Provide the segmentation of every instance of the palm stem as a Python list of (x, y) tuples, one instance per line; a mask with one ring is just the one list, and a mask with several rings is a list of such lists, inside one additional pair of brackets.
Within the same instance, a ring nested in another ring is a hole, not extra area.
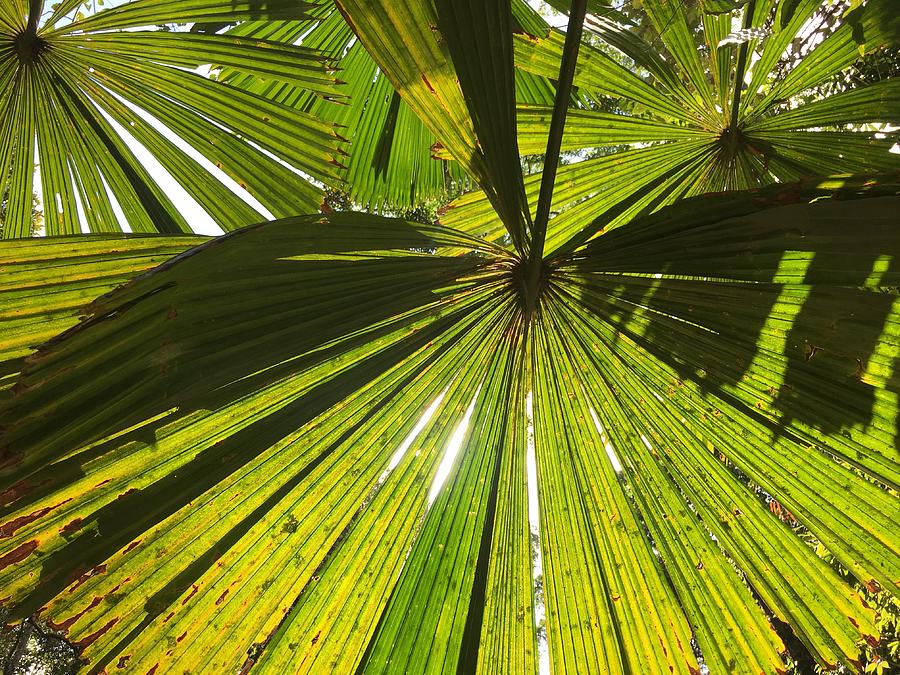
[[(745, 42), (740, 45), (735, 80), (735, 88), (731, 112), (730, 121), (728, 128), (733, 136), (736, 136), (740, 103), (748, 53), (748, 46), (749, 42)], [(755, 0), (750, 0), (745, 10), (743, 29), (749, 29), (752, 24), (752, 19), (755, 8)]]
[(560, 152), (561, 144), (581, 39), (586, 11), (586, 0), (572, 0), (553, 110), (548, 137), (537, 208), (532, 234), (528, 260), (526, 298), (527, 313), (529, 318), (533, 312), (539, 292), (544, 246)]

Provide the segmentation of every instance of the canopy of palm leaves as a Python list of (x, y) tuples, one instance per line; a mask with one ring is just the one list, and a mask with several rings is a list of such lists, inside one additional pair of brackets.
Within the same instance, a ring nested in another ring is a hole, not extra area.
[[(267, 80), (298, 84), (321, 96), (337, 95), (328, 59), (319, 52), (281, 42), (237, 39), (223, 35), (180, 33), (152, 30), (158, 24), (183, 22), (302, 19), (312, 5), (294, 0), (215, 2), (140, 0), (71, 21), (82, 1), (64, 0), (43, 15), (44, 0), (6, 0), (0, 7), (0, 193), (10, 195), (3, 233), (6, 238), (30, 235), (35, 146), (38, 159), (47, 234), (122, 231), (118, 209), (133, 232), (190, 233), (190, 226), (121, 136), (126, 129), (225, 231), (259, 220), (261, 216), (238, 193), (251, 195), (278, 217), (318, 209), (322, 193), (308, 178), (335, 183), (344, 145), (333, 125), (279, 103), (218, 82), (190, 70), (209, 64), (233, 67)], [(258, 151), (258, 147), (276, 155), (291, 166)], [(164, 128), (175, 134), (180, 142), (163, 133)]]
[[(900, 576), (900, 374), (900, 238), (897, 234), (900, 174), (809, 178), (753, 191), (686, 197), (708, 189), (785, 180), (820, 166), (858, 171), (889, 166), (886, 142), (806, 128), (893, 119), (891, 82), (807, 105), (804, 114), (773, 107), (849, 65), (860, 51), (896, 43), (889, 4), (871, 0), (819, 46), (803, 61), (822, 72), (751, 84), (738, 101), (743, 46), (704, 67), (670, 3), (644, 2), (665, 46), (654, 60), (635, 36), (595, 14), (585, 25), (612, 46), (656, 64), (645, 81), (579, 38), (584, 1), (563, 41), (516, 3), (475, 0), (338, 0), (340, 14), (404, 103), (478, 189), (433, 226), (355, 212), (303, 215), (245, 227), (222, 237), (103, 234), (12, 241), (0, 246), (0, 402), (0, 598), (16, 617), (33, 616), (71, 639), (88, 670), (112, 672), (539, 672), (543, 643), (550, 672), (696, 672), (702, 663), (717, 673), (784, 672), (786, 643), (798, 642), (822, 665), (858, 668), (881, 635), (871, 597), (897, 595)], [(81, 20), (88, 26), (149, 7), (182, 6), (169, 20), (196, 20), (199, 32), (173, 34), (170, 47), (213, 36), (202, 24), (260, 17), (216, 15), (214, 0), (137, 0)], [(796, 34), (812, 4), (749, 2), (742, 25), (772, 24), (756, 68)], [(230, 87), (314, 121), (296, 81), (273, 89), (234, 67), (202, 87)], [(642, 142), (654, 144), (553, 170), (566, 110), (575, 100), (564, 149)], [(553, 111), (525, 106), (517, 68), (558, 82)], [(519, 153), (536, 151), (542, 125), (549, 160), (541, 176), (522, 176)], [(9, 78), (36, 88), (44, 46), (33, 63), (17, 56)], [(610, 93), (640, 103), (610, 114), (580, 107)], [(703, 14), (710, 45), (725, 34), (724, 14)], [(352, 119), (376, 130), (378, 104)], [(133, 70), (163, 68), (140, 49)], [(80, 171), (71, 139), (56, 154)], [(31, 112), (18, 83), (4, 99)], [(93, 64), (67, 97), (92, 87)], [(382, 176), (367, 193), (376, 202), (391, 183)], [(310, 33), (336, 22), (337, 14), (323, 12)], [(790, 139), (808, 134), (814, 153)], [(182, 112), (185, 128), (206, 117)], [(366, 148), (355, 128), (339, 132)], [(249, 22), (233, 28), (263, 39)], [(859, 104), (839, 113), (834, 98)], [(29, 173), (13, 162), (10, 181)], [(95, 39), (118, 39), (104, 28)]]

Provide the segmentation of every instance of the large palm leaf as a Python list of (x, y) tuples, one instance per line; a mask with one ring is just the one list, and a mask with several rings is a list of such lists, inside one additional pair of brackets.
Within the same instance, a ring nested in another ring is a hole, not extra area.
[[(554, 202), (558, 213), (547, 234), (550, 249), (585, 240), (646, 210), (660, 207), (687, 196), (728, 189), (746, 189), (820, 173), (886, 170), (897, 167), (897, 156), (888, 152), (898, 139), (890, 124), (900, 122), (900, 97), (896, 78), (852, 88), (823, 100), (804, 101), (798, 95), (839, 75), (863, 54), (896, 45), (900, 39), (900, 25), (892, 2), (873, 0), (847, 14), (839, 28), (817, 43), (799, 64), (792, 63), (787, 48), (810, 31), (821, 2), (751, 1), (734, 13), (710, 14), (695, 10), (693, 23), (679, 2), (645, 1), (641, 37), (633, 26), (613, 20), (622, 16), (599, 7), (586, 24), (595, 41), (582, 47), (574, 82), (594, 101), (593, 108), (572, 110), (564, 138), (564, 151), (590, 150), (599, 156), (561, 168)], [(545, 36), (516, 35), (516, 66), (533, 74), (552, 76), (557, 70), (565, 36), (559, 30), (548, 31)], [(443, 222), (497, 240), (505, 233), (490, 216), (490, 205), (483, 195), (476, 193), (459, 198)], [(519, 149), (524, 153), (542, 152), (551, 111), (548, 106), (523, 105), (518, 109)], [(736, 21), (759, 30), (756, 38), (723, 42)], [(525, 181), (530, 198), (537, 196), (540, 175)], [(880, 130), (865, 126), (877, 122)]]
[[(92, 669), (162, 672), (259, 668), (265, 672), (442, 671), (536, 672), (539, 659), (535, 565), (540, 560), (550, 666), (554, 672), (689, 672), (699, 666), (693, 643), (716, 672), (778, 672), (787, 633), (774, 631), (769, 611), (823, 664), (859, 664), (859, 644), (878, 640), (873, 615), (854, 582), (895, 594), (898, 577), (898, 297), (881, 289), (898, 284), (897, 178), (817, 180), (692, 200), (545, 257), (548, 200), (531, 215), (509, 118), (515, 107), (512, 41), (483, 39), (490, 25), (510, 26), (507, 3), (340, 0), (341, 10), (407, 102), (489, 195), (514, 251), (458, 230), (355, 214), (304, 216), (243, 229), (195, 248), (86, 307), (84, 320), (25, 358), (10, 351), (9, 370), (23, 370), (0, 407), (3, 455), (0, 583), (4, 600), (19, 616), (33, 614), (68, 634)], [(98, 278), (110, 257), (141, 258), (141, 245), (126, 237), (123, 252), (101, 240), (96, 270), (81, 256), (57, 264), (65, 293), (67, 279)], [(37, 265), (18, 267), (18, 282), (33, 288), (31, 312), (69, 326), (74, 315), (42, 305), (40, 290), (54, 281)], [(834, 556), (850, 576), (841, 576), (806, 540)], [(151, 255), (174, 253), (181, 243), (172, 239)], [(558, 109), (568, 104), (563, 67)], [(572, 39), (563, 61), (574, 66)], [(413, 57), (390, 69), (404, 50)]]
[(322, 192), (306, 178), (338, 184), (336, 167), (342, 157), (341, 140), (332, 125), (278, 103), (188, 71), (203, 65), (229, 66), (267, 80), (290, 83), (323, 96), (336, 95), (335, 79), (321, 53), (279, 41), (241, 40), (219, 35), (154, 30), (156, 25), (183, 22), (304, 19), (311, 5), (296, 1), (209, 3), (186, 0), (164, 3), (153, 0), (136, 0), (84, 17), (71, 17), (82, 2), (64, 1), (42, 18), (43, 1), (11, 0), (0, 5), (0, 193), (10, 195), (3, 232), (5, 238), (30, 235), (35, 146), (39, 162), (46, 231), (50, 235), (122, 230), (123, 225), (135, 232), (190, 233), (190, 225), (170, 198), (170, 190), (158, 184), (125, 142), (123, 132), (141, 144), (223, 229), (230, 230), (260, 219), (259, 214), (240, 193), (251, 196), (277, 216), (318, 209)]

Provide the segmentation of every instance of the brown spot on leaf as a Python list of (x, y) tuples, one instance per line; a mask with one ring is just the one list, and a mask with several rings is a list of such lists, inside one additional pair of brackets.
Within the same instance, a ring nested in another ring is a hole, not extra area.
[(59, 534), (67, 538), (73, 534), (80, 529), (83, 525), (85, 521), (81, 517), (76, 518), (64, 526), (59, 530)]
[(29, 493), (35, 488), (48, 482), (44, 481), (36, 485), (32, 485), (26, 480), (21, 480), (0, 493), (0, 504), (7, 506), (13, 503)]
[(128, 553), (140, 544), (142, 540), (138, 540), (132, 541), (123, 551), (123, 555), (127, 554)]
[(50, 512), (55, 507), (45, 507), (27, 515), (21, 516), (0, 525), (0, 539), (11, 537), (18, 529), (34, 521)]
[(879, 592), (883, 589), (878, 581), (874, 579), (869, 579), (871, 580), (866, 581), (864, 585), (869, 592), (874, 594)]
[(119, 669), (124, 669), (127, 665), (127, 664), (131, 657), (131, 655), (126, 655), (121, 657), (120, 658), (115, 666)]
[(225, 598), (229, 592), (230, 589), (226, 589), (219, 597), (216, 601), (214, 605), (220, 605), (225, 599)]
[(72, 591), (81, 585), (89, 579), (95, 576), (106, 573), (107, 567), (104, 563), (96, 566), (87, 572), (79, 576), (72, 587)]
[(38, 540), (31, 540), (22, 544), (13, 550), (0, 557), (0, 571), (10, 565), (20, 562), (33, 552), (38, 546)]
[(100, 629), (81, 640), (74, 643), (74, 645), (77, 649), (81, 650), (85, 649), (111, 629), (119, 620), (119, 618), (115, 617), (108, 622)]
[(311, 645), (315, 645), (318, 641), (320, 637), (321, 633), (321, 631), (319, 631), (311, 640)]
[(436, 95), (436, 91), (431, 84), (427, 78), (424, 73), (422, 75), (422, 79), (429, 90), (431, 94)]
[(88, 612), (100, 604), (102, 600), (102, 597), (95, 596), (89, 605), (79, 612), (58, 624), (48, 619), (47, 624), (56, 631), (65, 632), (78, 620)]

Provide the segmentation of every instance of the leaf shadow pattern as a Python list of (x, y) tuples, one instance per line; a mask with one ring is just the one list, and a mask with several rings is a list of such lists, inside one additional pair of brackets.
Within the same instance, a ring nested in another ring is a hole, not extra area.
[[(808, 204), (809, 197), (788, 186), (780, 194), (721, 196), (718, 207), (733, 216), (727, 220), (692, 211), (691, 199), (660, 217), (653, 216), (598, 238), (557, 268), (557, 275), (576, 298), (614, 328), (609, 346), (615, 352), (617, 336), (625, 335), (686, 379), (744, 409), (770, 428), (773, 440), (784, 432), (830, 451), (889, 485), (897, 487), (896, 410), (882, 399), (898, 394), (896, 364), (892, 361), (900, 332), (897, 297), (879, 290), (900, 280), (900, 240), (896, 228), (897, 199), (889, 195), (857, 202), (851, 198), (869, 192), (864, 188), (834, 193), (841, 201)], [(784, 206), (759, 210), (771, 198)]]
[[(443, 256), (434, 247), (467, 242), (436, 229), (360, 214), (292, 218), (241, 230), (189, 251), (93, 303), (87, 319), (32, 355), (0, 421), (5, 476), (0, 491), (3, 517), (62, 489), (84, 482), (92, 462), (123, 461), (132, 453), (145, 454), (149, 466), (130, 475), (114, 499), (60, 528), (66, 543), (40, 559), (39, 590), (16, 609), (22, 616), (35, 612), (69, 585), (104, 571), (103, 561), (292, 434), (417, 353), (424, 353), (421, 368), (440, 356), (451, 342), (435, 342), (453, 326), (463, 326), (474, 305), (464, 295), (473, 284), (465, 278), (484, 269), (486, 259), (478, 254)], [(145, 626), (251, 528), (267, 510), (307, 476), (415, 376), (414, 370), (386, 392), (381, 400), (312, 457), (257, 509), (232, 525), (216, 545), (200, 555), (146, 602)], [(165, 444), (167, 436), (222, 409), (216, 422), (224, 425), (221, 435), (207, 425), (211, 441), (201, 441), (176, 469), (146, 481), (141, 474), (178, 447)], [(230, 403), (258, 399), (251, 415), (227, 414)], [(0, 541), (38, 517), (8, 521), (0, 530)], [(107, 346), (90, 358), (90, 344)], [(0, 557), (0, 572), (14, 560)], [(220, 298), (218, 311), (209, 301)], [(96, 414), (83, 415), (86, 405)]]

